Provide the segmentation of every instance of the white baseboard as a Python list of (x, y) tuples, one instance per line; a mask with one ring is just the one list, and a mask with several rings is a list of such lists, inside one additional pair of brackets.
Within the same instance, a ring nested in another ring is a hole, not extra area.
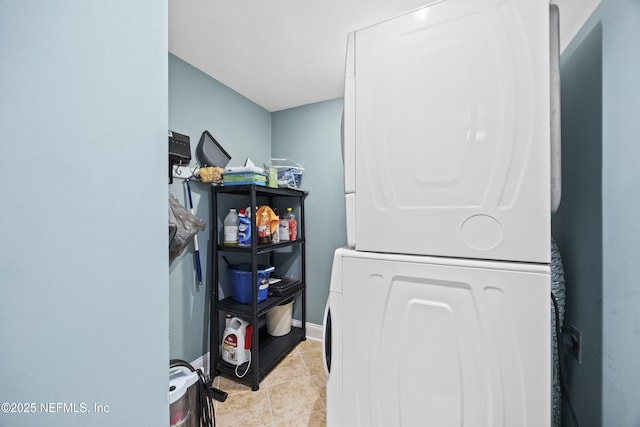
[[(307, 322), (306, 325), (306, 338), (312, 340), (321, 342), (323, 339), (323, 326), (321, 325), (314, 324)], [(301, 321), (293, 319), (292, 321), (292, 325), (297, 327), (301, 327)]]
[[(308, 322), (306, 324), (306, 338), (310, 340), (322, 342), (323, 336), (322, 338), (323, 329), (322, 325), (313, 324)], [(200, 369), (205, 375), (209, 375), (209, 351), (207, 353), (199, 357), (195, 360), (190, 363), (195, 370)], [(300, 320), (292, 319), (292, 326), (297, 327), (301, 327), (302, 323)]]
[(192, 367), (197, 370), (200, 369), (207, 377), (209, 373), (209, 352), (207, 352), (207, 353), (201, 356), (192, 362), (191, 363)]

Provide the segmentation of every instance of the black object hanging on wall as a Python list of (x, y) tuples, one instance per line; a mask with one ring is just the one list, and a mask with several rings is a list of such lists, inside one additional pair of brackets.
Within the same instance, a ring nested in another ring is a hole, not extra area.
[(168, 135), (168, 144), (169, 166), (168, 170), (169, 172), (169, 184), (173, 183), (173, 176), (172, 169), (174, 165), (180, 165), (189, 164), (191, 157), (190, 140), (189, 136), (178, 133), (169, 130)]

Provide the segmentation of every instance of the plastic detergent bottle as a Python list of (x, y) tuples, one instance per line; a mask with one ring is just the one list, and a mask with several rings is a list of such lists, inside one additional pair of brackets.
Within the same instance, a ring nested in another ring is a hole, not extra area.
[(239, 218), (236, 209), (231, 208), (229, 212), (225, 218), (224, 223), (224, 244), (232, 246), (238, 245), (238, 234)]
[(241, 209), (239, 216), (238, 235), (238, 244), (242, 246), (247, 246), (251, 245), (251, 223), (250, 219), (246, 217), (244, 209)]
[(271, 243), (270, 222), (268, 216), (266, 212), (262, 212), (259, 218), (257, 218), (258, 222), (257, 224), (258, 232), (258, 244), (262, 245)]
[(288, 240), (292, 241), (296, 240), (297, 230), (297, 222), (291, 208), (289, 208), (291, 207), (287, 208), (287, 214), (285, 218), (287, 220), (288, 224), (289, 238)]

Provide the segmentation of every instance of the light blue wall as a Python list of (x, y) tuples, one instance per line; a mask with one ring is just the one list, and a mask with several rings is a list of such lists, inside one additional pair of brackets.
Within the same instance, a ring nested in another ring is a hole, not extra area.
[[(563, 55), (562, 85), (575, 85), (567, 100), (563, 100), (563, 178), (574, 185), (564, 188), (562, 208), (570, 212), (553, 230), (563, 235), (563, 250), (569, 274), (567, 285), (568, 321), (583, 330), (583, 363), (570, 362), (571, 387), (581, 426), (607, 426), (634, 427), (640, 425), (640, 372), (637, 355), (640, 349), (640, 271), (637, 267), (640, 256), (640, 178), (638, 137), (640, 130), (640, 4), (633, 0), (604, 0)], [(565, 118), (569, 114), (575, 115), (568, 124)]]
[(343, 166), (341, 154), (340, 132), (343, 107), (342, 98), (276, 112), (272, 114), (272, 156), (292, 159), (305, 166), (302, 188), (310, 193), (305, 202), (306, 236), (307, 322), (319, 325), (323, 323), (322, 317), (329, 291), (329, 285), (333, 254), (336, 248), (346, 245)]
[(640, 146), (640, 3), (636, 0), (605, 0), (601, 6), (603, 33), (603, 225), (604, 232), (603, 247), (604, 282), (603, 295), (603, 426), (640, 426), (640, 367), (638, 355), (640, 347), (640, 272), (637, 265), (640, 258)]
[[(269, 161), (271, 150), (271, 117), (270, 113), (177, 57), (169, 53), (169, 129), (191, 136), (192, 166), (197, 166), (196, 148), (203, 130), (208, 130), (232, 158), (229, 165), (242, 165), (249, 156), (258, 166)], [(208, 299), (206, 287), (212, 289), (208, 277), (213, 265), (208, 256), (210, 247), (209, 236), (212, 217), (209, 206), (210, 184), (191, 182), (191, 186), (195, 215), (207, 222), (207, 229), (198, 235), (204, 283), (198, 290), (194, 265), (193, 245), (189, 245), (182, 254), (170, 263), (170, 335), (171, 357), (192, 362), (208, 351), (208, 323), (204, 316), (208, 311)], [(185, 207), (188, 202), (184, 180), (174, 180), (174, 184), (169, 185), (170, 190)]]
[[(2, 153), (0, 259), (0, 402), (35, 403), (35, 413), (9, 414), (0, 411), (0, 426), (151, 426), (168, 425), (168, 305), (166, 150), (167, 106), (167, 0), (111, 1), (60, 0), (55, 2), (0, 0), (0, 121)], [(109, 405), (109, 413), (63, 413), (59, 402), (69, 409), (93, 411), (93, 404)], [(58, 413), (45, 413), (39, 404), (53, 404)]]
[[(589, 31), (585, 31), (563, 55), (561, 62), (562, 142), (562, 199), (559, 211), (552, 219), (553, 233), (563, 256), (567, 295), (564, 329), (568, 330), (574, 324), (582, 333), (582, 354), (581, 365), (571, 357), (566, 358), (567, 372), (579, 420), (586, 425), (599, 425), (602, 413), (602, 309), (603, 275), (602, 255), (603, 247), (602, 200), (602, 25), (596, 25)], [(564, 411), (565, 425), (572, 425), (566, 405)]]

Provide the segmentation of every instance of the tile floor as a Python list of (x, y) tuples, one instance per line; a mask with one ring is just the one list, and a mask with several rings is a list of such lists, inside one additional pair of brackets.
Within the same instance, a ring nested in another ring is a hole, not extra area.
[(261, 383), (258, 391), (252, 392), (251, 388), (221, 376), (215, 378), (214, 385), (229, 394), (225, 402), (215, 402), (216, 427), (248, 427), (252, 426), (269, 427), (313, 427), (326, 425), (326, 395), (325, 391), (326, 379), (322, 358), (321, 343), (308, 339), (299, 344)]

